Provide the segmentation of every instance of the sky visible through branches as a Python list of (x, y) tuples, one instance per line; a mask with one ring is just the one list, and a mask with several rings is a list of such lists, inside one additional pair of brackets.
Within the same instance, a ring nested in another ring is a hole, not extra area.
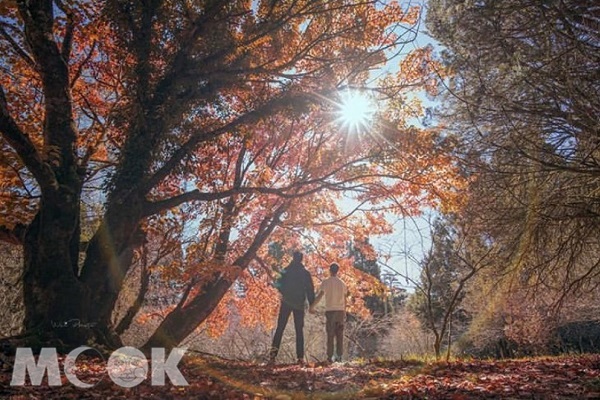
[[(436, 210), (426, 208), (421, 216), (411, 216), (403, 218), (390, 215), (387, 219), (394, 229), (392, 234), (372, 238), (372, 243), (380, 256), (380, 261), (382, 279), (388, 284), (408, 291), (413, 292), (418, 281), (420, 270), (419, 264), (431, 245), (431, 239), (430, 235), (431, 223), (437, 214)], [(426, 32), (424, 24), (427, 10), (427, 2), (422, 0), (412, 0), (406, 6), (421, 6), (421, 13), (419, 21), (410, 33), (413, 37), (407, 43), (403, 49), (396, 49), (397, 57), (401, 58), (410, 52), (419, 48), (432, 47), (436, 53), (441, 49), (441, 45)], [(382, 70), (373, 71), (372, 78), (373, 82), (385, 74), (398, 72), (398, 62), (390, 62)], [(434, 109), (439, 101), (432, 98), (423, 93), (415, 94), (426, 109)], [(436, 122), (429, 120), (414, 118), (414, 125), (422, 127)], [(346, 200), (348, 203), (347, 208), (352, 207), (354, 203), (350, 200)], [(378, 108), (376, 103), (374, 108)]]

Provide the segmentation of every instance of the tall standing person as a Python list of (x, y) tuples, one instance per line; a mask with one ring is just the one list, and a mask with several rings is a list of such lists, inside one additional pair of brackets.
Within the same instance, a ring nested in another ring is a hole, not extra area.
[(292, 261), (282, 272), (282, 276), (277, 280), (276, 285), (282, 295), (276, 331), (274, 335), (269, 358), (270, 363), (274, 363), (276, 357), (278, 353), (285, 327), (287, 324), (290, 314), (293, 313), (296, 339), (296, 352), (298, 363), (303, 363), (304, 359), (304, 339), (303, 330), (306, 300), (311, 306), (315, 299), (314, 287), (310, 274), (306, 269), (302, 262), (303, 256), (302, 252), (294, 251)]
[[(315, 313), (314, 306), (325, 296), (326, 322), (327, 346), (327, 362), (342, 361), (346, 302), (347, 288), (344, 282), (337, 276), (339, 269), (339, 265), (334, 263), (329, 266), (330, 273), (330, 277), (323, 281), (316, 298), (309, 310), (311, 313)], [(335, 359), (334, 356), (334, 341), (335, 343)]]

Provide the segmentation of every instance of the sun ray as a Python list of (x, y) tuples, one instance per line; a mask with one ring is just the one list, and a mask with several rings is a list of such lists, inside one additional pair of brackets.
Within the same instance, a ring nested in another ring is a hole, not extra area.
[(337, 120), (352, 133), (360, 133), (370, 128), (375, 111), (375, 107), (371, 99), (361, 92), (353, 91), (349, 91), (342, 94), (341, 97), (337, 112), (338, 116)]

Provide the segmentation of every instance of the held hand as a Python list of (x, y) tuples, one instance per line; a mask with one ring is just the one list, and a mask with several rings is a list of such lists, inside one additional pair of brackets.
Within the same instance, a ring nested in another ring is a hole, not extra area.
[(309, 309), (309, 313), (314, 314), (316, 314), (316, 312), (314, 308), (315, 307), (310, 306)]

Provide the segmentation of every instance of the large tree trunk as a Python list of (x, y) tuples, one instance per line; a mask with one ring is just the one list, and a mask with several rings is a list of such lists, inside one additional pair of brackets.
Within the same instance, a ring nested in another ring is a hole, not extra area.
[(88, 246), (81, 276), (82, 280), (91, 291), (90, 299), (93, 306), (90, 309), (89, 318), (97, 324), (99, 334), (105, 338), (103, 340), (115, 346), (121, 343), (115, 331), (115, 325), (112, 320), (112, 315), (127, 273), (132, 263), (134, 251), (144, 240), (144, 236), (140, 229), (140, 218), (133, 207), (128, 211), (123, 208), (120, 212), (113, 213), (109, 212)]
[[(149, 123), (144, 115), (153, 115), (148, 93), (149, 69), (140, 68), (138, 97), (147, 113), (133, 119), (132, 132), (123, 152), (125, 156), (109, 199), (106, 216), (100, 229), (91, 242), (80, 275), (79, 262), (79, 243), (81, 189), (86, 167), (77, 150), (78, 134), (74, 118), (69, 65), (73, 35), (77, 21), (69, 7), (50, 0), (17, 2), (27, 46), (40, 78), (44, 104), (43, 146), (37, 146), (12, 117), (6, 96), (0, 84), (0, 126), (2, 135), (15, 150), (38, 184), (42, 196), (37, 215), (28, 228), (23, 239), (24, 251), (24, 291), (26, 314), (25, 320), (26, 336), (44, 343), (54, 339), (69, 346), (79, 346), (92, 339), (103, 344), (119, 344), (119, 339), (113, 334), (110, 318), (126, 272), (129, 267), (139, 231), (145, 192), (131, 189), (145, 176), (150, 167), (157, 136), (149, 133), (149, 127), (159, 132), (161, 124), (157, 117)], [(58, 39), (55, 11), (65, 13), (64, 36)], [(146, 23), (138, 38), (142, 44), (151, 41), (151, 24)], [(147, 65), (148, 52), (142, 45), (138, 62), (142, 66)], [(159, 2), (144, 14), (144, 22), (151, 21)]]
[(74, 347), (84, 344), (91, 335), (90, 324), (86, 314), (89, 304), (88, 291), (77, 278), (76, 273), (78, 268), (79, 222), (79, 196), (64, 189), (52, 194), (61, 197), (61, 201), (44, 197), (41, 202), (39, 212), (28, 228), (24, 240), (24, 273), (25, 325), (26, 335), (34, 346), (37, 342), (43, 343), (54, 342), (59, 346)]
[(25, 305), (25, 337), (32, 345), (54, 343), (58, 346), (74, 347), (83, 344), (92, 336), (86, 312), (89, 308), (88, 291), (77, 279), (80, 233), (80, 202), (82, 183), (84, 173), (78, 164), (75, 146), (77, 135), (70, 92), (71, 85), (68, 65), (74, 21), (71, 14), (67, 13), (64, 39), (60, 44), (54, 39), (55, 3), (47, 0), (32, 2), (17, 2), (20, 15), (25, 25), (24, 30), (27, 45), (41, 79), (44, 105), (43, 147), (38, 148), (12, 117), (4, 93), (0, 90), (0, 119), (3, 136), (15, 150), (36, 181), (42, 194), (37, 214), (26, 230), (23, 240), (24, 252), (24, 268), (23, 281)]
[(24, 292), (26, 312), (25, 323), (26, 335), (34, 340), (47, 343), (55, 341), (68, 347), (78, 347), (91, 341), (113, 348), (119, 347), (122, 343), (112, 326), (111, 315), (133, 256), (133, 249), (137, 242), (135, 234), (139, 231), (139, 222), (132, 222), (131, 217), (113, 225), (117, 227), (110, 230), (104, 222), (89, 245), (83, 267), (79, 277), (79, 196), (61, 195), (60, 200), (42, 201), (38, 215), (29, 227), (24, 240), (25, 271), (24, 276)]

